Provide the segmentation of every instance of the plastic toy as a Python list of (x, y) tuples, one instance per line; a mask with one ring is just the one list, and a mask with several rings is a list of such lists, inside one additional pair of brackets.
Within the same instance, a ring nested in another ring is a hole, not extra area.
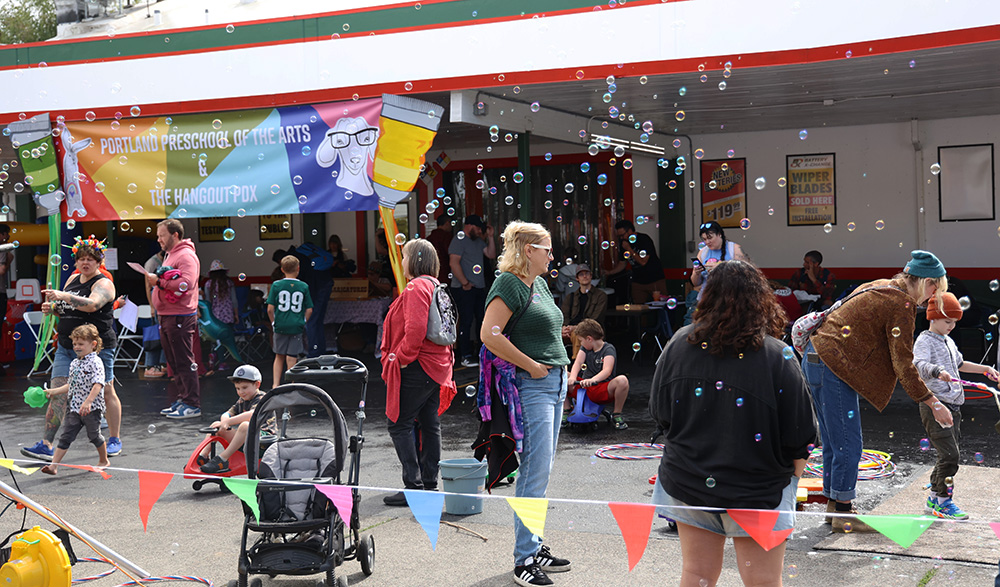
[(244, 455), (242, 451), (237, 451), (229, 460), (229, 470), (218, 474), (210, 478), (205, 478), (198, 462), (198, 457), (206, 446), (210, 446), (209, 459), (216, 455), (217, 446), (221, 446), (224, 451), (229, 445), (227, 440), (215, 434), (217, 429), (209, 426), (199, 429), (199, 433), (213, 435), (202, 440), (192, 453), (184, 468), (185, 479), (195, 479), (192, 485), (193, 489), (198, 491), (207, 484), (216, 484), (225, 491), (223, 477), (233, 477), (247, 475), (247, 469)]
[(610, 425), (612, 421), (612, 414), (601, 405), (596, 403), (589, 399), (586, 392), (586, 388), (577, 385), (575, 390), (570, 390), (569, 395), (576, 393), (573, 409), (567, 418), (571, 428), (576, 428), (581, 427), (585, 429), (594, 430), (598, 430), (599, 419), (603, 415)]
[(42, 408), (47, 404), (48, 399), (43, 388), (38, 386), (31, 386), (23, 394), (25, 403), (33, 408)]

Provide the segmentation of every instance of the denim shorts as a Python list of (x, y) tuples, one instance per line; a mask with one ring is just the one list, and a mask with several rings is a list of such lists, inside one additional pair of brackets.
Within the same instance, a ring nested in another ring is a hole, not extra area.
[[(687, 509), (691, 506), (669, 495), (657, 479), (652, 498), (652, 503), (661, 507), (657, 508), (657, 513), (678, 522), (728, 537), (750, 537), (723, 509)], [(781, 511), (773, 529), (779, 531), (794, 527), (797, 489), (799, 478), (794, 476), (782, 492), (780, 505), (774, 510)]]
[[(70, 363), (78, 357), (72, 349), (66, 349), (60, 345), (56, 349), (51, 377), (55, 378), (59, 377), (68, 378), (69, 374)], [(102, 361), (105, 372), (106, 383), (113, 381), (114, 377), (113, 367), (114, 359), (114, 349), (102, 349), (98, 355)]]

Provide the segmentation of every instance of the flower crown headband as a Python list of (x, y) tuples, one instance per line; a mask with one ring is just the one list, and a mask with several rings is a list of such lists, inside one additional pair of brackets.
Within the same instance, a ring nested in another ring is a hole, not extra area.
[(102, 258), (107, 247), (105, 240), (98, 240), (92, 233), (87, 239), (77, 236), (72, 246), (68, 245), (62, 245), (70, 249), (74, 256), (76, 256), (80, 247), (85, 245), (90, 247), (100, 254)]

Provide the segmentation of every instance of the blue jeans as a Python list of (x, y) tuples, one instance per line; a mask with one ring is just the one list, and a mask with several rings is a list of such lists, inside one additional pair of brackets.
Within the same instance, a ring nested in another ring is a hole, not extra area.
[[(51, 375), (52, 378), (68, 378), (69, 374), (70, 363), (77, 358), (76, 352), (71, 349), (67, 349), (59, 345), (55, 353)], [(110, 382), (114, 379), (113, 366), (115, 349), (103, 349), (97, 354), (104, 366), (106, 382)]]
[(317, 357), (326, 353), (325, 324), (325, 316), (333, 285), (333, 281), (327, 281), (315, 288), (313, 299), (314, 304), (312, 314), (306, 324), (306, 334), (307, 342), (306, 353), (307, 357)]
[[(561, 423), (563, 404), (567, 391), (566, 369), (562, 367), (553, 367), (546, 376), (538, 379), (530, 378), (527, 372), (518, 368), (515, 380), (520, 396), (524, 433), (519, 471), (515, 487), (515, 497), (545, 497), (556, 450)], [(523, 565), (527, 558), (535, 556), (540, 547), (541, 539), (532, 533), (515, 514), (515, 547), (514, 552), (515, 566)]]
[[(823, 495), (830, 499), (841, 501), (852, 501), (857, 495), (856, 490), (858, 467), (863, 452), (863, 443), (858, 394), (818, 359), (811, 341), (806, 347), (802, 362), (802, 367), (810, 388), (822, 439), (823, 473)], [(810, 354), (815, 362), (810, 361)]]

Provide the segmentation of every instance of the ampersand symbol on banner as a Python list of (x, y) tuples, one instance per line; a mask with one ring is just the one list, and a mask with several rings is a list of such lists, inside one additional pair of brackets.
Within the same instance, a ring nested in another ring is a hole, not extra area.
[(208, 173), (207, 175), (206, 162), (203, 160), (199, 160), (198, 165), (198, 171), (200, 176), (203, 177), (207, 177)]

